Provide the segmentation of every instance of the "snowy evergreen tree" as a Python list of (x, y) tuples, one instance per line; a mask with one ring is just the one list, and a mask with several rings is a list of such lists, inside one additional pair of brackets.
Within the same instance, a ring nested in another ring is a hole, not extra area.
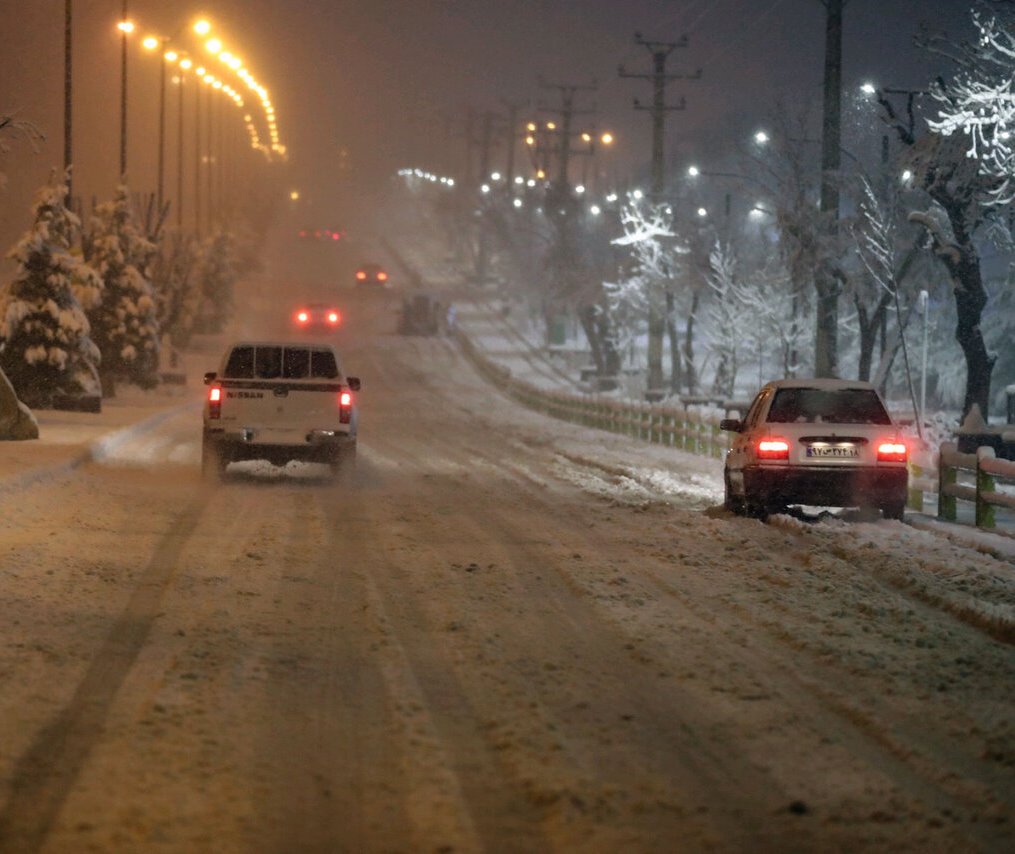
[(229, 233), (220, 230), (205, 241), (201, 248), (197, 271), (197, 277), (201, 287), (202, 301), (196, 332), (220, 332), (232, 314), (234, 288), (237, 277), (235, 266), (233, 238)]
[(162, 242), (152, 265), (152, 283), (156, 298), (157, 312), (160, 330), (169, 336), (174, 347), (182, 348), (187, 346), (195, 326), (202, 299), (200, 283), (196, 274), (196, 254), (194, 241), (185, 235), (175, 234)]
[(126, 381), (148, 389), (157, 384), (159, 330), (154, 296), (147, 272), (157, 248), (139, 231), (131, 213), (127, 188), (121, 184), (113, 201), (102, 204), (96, 209), (87, 246), (88, 260), (103, 279), (104, 289), (101, 301), (89, 312), (94, 339), (102, 354), (101, 373), (104, 393), (112, 397), (117, 381)]
[(76, 294), (91, 300), (101, 291), (102, 284), (96, 273), (70, 250), (81, 228), (78, 218), (65, 207), (68, 186), (54, 175), (50, 184), (40, 190), (34, 212), (34, 224), (7, 256), (18, 265), (15, 277), (0, 293), (0, 338), (4, 339), (0, 353), (0, 366), (15, 388), (21, 400), (31, 407), (49, 407), (57, 395), (98, 394), (96, 367), (100, 354), (89, 335), (89, 322)]

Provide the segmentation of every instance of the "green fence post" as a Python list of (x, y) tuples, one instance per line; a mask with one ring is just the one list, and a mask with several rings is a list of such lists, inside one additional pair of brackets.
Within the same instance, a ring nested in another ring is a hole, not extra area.
[(977, 527), (990, 528), (995, 528), (995, 507), (981, 497), (983, 492), (993, 492), (995, 488), (995, 481), (993, 476), (982, 469), (980, 464), (983, 459), (995, 459), (995, 453), (993, 447), (980, 447), (977, 451), (976, 482), (976, 519), (975, 523)]
[(924, 472), (923, 468), (910, 462), (908, 468), (908, 482), (907, 505), (909, 508), (919, 512), (923, 512), (923, 488), (915, 484), (916, 479), (922, 479)]
[(945, 494), (945, 487), (956, 484), (958, 475), (958, 467), (949, 465), (945, 460), (946, 454), (955, 452), (955, 443), (943, 443), (940, 449), (938, 463), (938, 517), (946, 521), (954, 522), (956, 518), (956, 498)]

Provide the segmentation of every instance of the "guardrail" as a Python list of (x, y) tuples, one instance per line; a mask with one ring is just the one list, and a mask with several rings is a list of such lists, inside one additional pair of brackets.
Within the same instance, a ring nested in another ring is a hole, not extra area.
[[(998, 489), (998, 480), (1015, 488), (1015, 462), (996, 458), (993, 448), (981, 446), (976, 453), (958, 453), (956, 443), (943, 443), (940, 449), (938, 471), (938, 517), (947, 521), (957, 521), (957, 500), (973, 502), (975, 509), (975, 526), (992, 529), (997, 525), (996, 510), (1001, 508), (1015, 512), (1015, 492), (1003, 492)], [(972, 478), (972, 484), (960, 482), (960, 477), (964, 474)]]
[(513, 376), (510, 370), (487, 359), (461, 330), (455, 330), (463, 352), (482, 375), (519, 402), (535, 410), (569, 422), (622, 434), (646, 441), (673, 447), (692, 453), (722, 458), (729, 446), (728, 435), (719, 429), (720, 418), (688, 408), (629, 401), (620, 401), (596, 394), (581, 394), (540, 389)]

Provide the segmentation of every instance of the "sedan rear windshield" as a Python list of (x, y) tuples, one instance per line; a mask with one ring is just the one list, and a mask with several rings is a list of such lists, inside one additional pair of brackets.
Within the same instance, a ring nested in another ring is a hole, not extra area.
[(241, 346), (233, 348), (225, 366), (224, 376), (228, 378), (247, 379), (337, 379), (340, 373), (333, 351), (308, 347), (267, 346)]
[(787, 388), (777, 390), (766, 420), (770, 423), (819, 423), (891, 425), (891, 419), (883, 404), (875, 391), (868, 389), (846, 389)]

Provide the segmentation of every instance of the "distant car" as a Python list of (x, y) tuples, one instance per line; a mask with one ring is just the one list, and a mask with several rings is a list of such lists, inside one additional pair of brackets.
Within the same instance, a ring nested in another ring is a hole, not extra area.
[(380, 264), (369, 263), (363, 265), (358, 268), (355, 274), (355, 280), (358, 285), (366, 285), (384, 287), (389, 286), (389, 275)]
[(762, 387), (743, 419), (723, 419), (720, 427), (735, 434), (724, 465), (725, 506), (734, 513), (764, 518), (793, 504), (880, 509), (887, 519), (903, 519), (908, 487), (907, 445), (874, 386), (869, 383), (826, 379), (777, 380)]
[(404, 335), (423, 335), (427, 336), (439, 334), (441, 327), (442, 307), (439, 301), (429, 294), (415, 294), (403, 300), (398, 326), (398, 333)]
[(314, 333), (325, 333), (335, 331), (341, 323), (342, 315), (336, 307), (325, 303), (310, 303), (297, 308), (293, 313), (293, 323), (295, 328), (302, 331)]
[(342, 230), (338, 230), (330, 228), (303, 228), (298, 233), (299, 238), (303, 240), (317, 242), (336, 242), (341, 240), (346, 233)]
[(228, 347), (218, 371), (205, 374), (207, 392), (203, 415), (202, 470), (203, 478), (213, 481), (223, 476), (231, 462), (262, 459), (280, 465), (296, 460), (329, 464), (334, 474), (355, 461), (358, 420), (357, 395), (361, 380), (344, 375), (336, 350), (329, 343), (298, 341), (243, 342)]

